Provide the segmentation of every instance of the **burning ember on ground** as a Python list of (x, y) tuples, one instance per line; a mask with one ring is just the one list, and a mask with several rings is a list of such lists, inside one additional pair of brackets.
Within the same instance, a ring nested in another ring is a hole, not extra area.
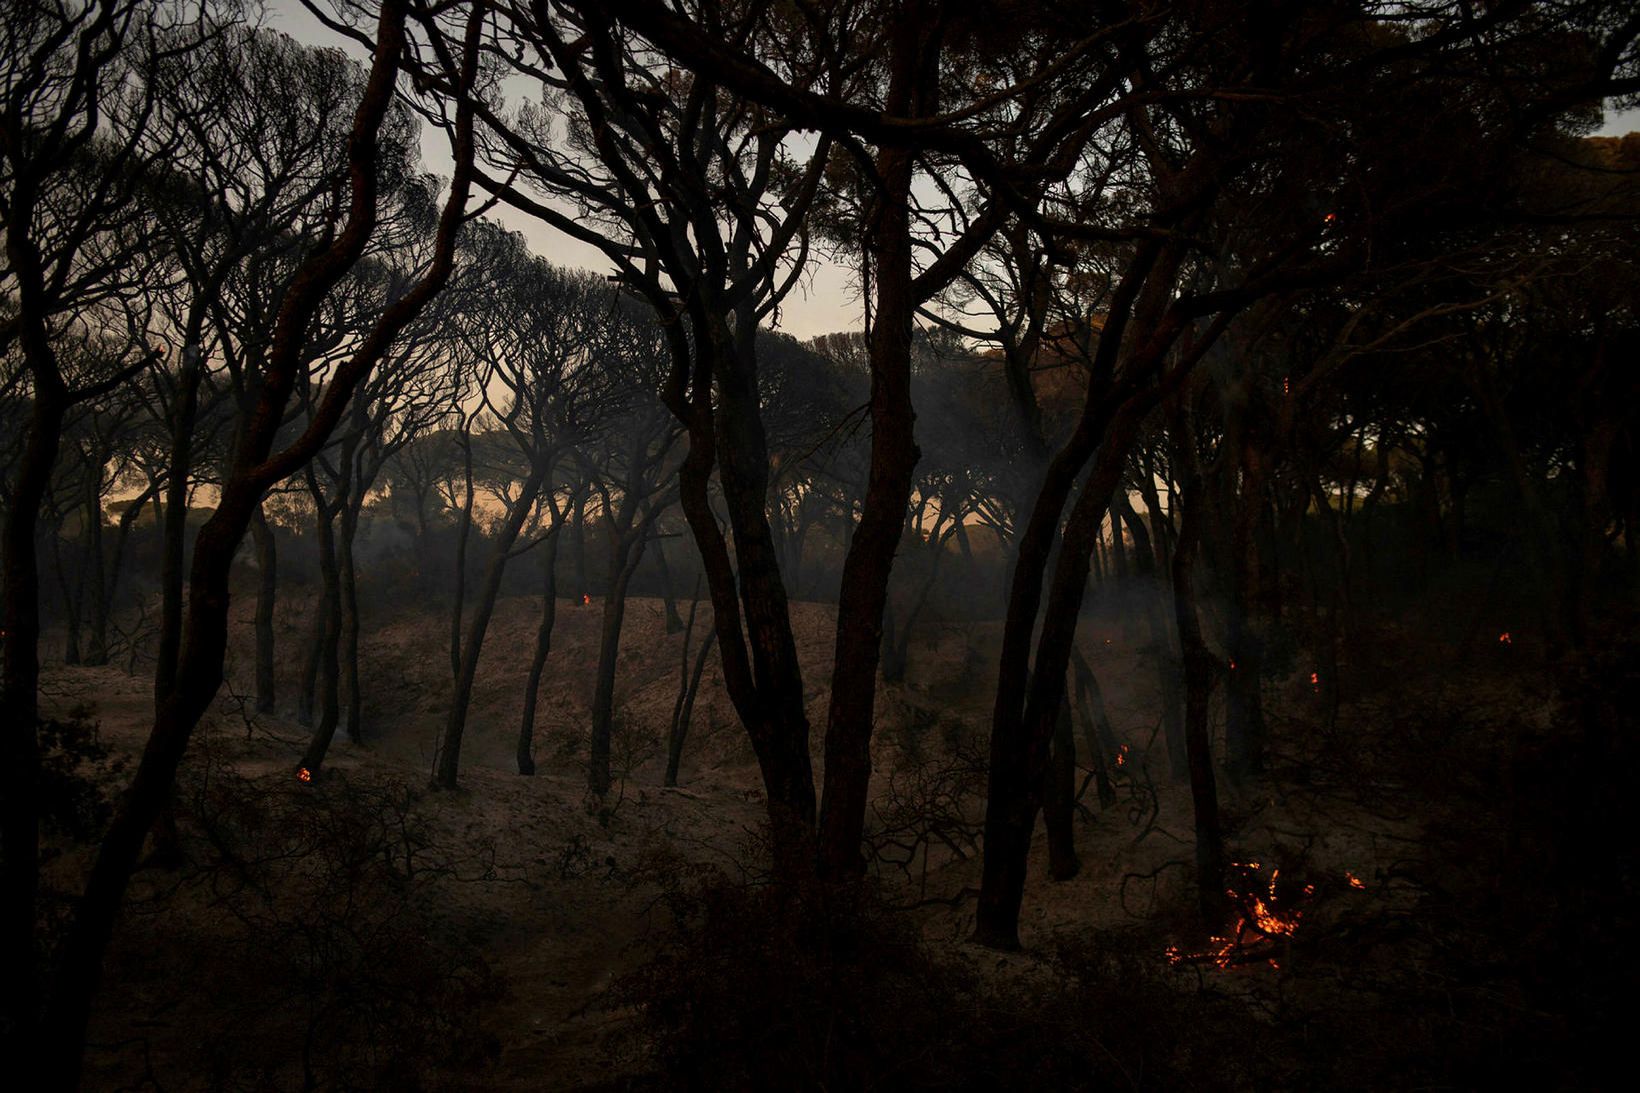
[(1165, 951), (1170, 964), (1211, 963), (1222, 969), (1241, 964), (1266, 962), (1273, 967), (1280, 967), (1275, 956), (1282, 940), (1295, 934), (1303, 914), (1302, 904), (1314, 895), (1314, 885), (1305, 884), (1295, 893), (1290, 885), (1280, 885), (1280, 868), (1272, 869), (1267, 879), (1261, 873), (1260, 862), (1232, 863), (1232, 877), (1226, 887), (1226, 894), (1233, 907), (1237, 922), (1225, 935), (1210, 937), (1208, 949), (1194, 953), (1184, 953), (1175, 945)]
[(589, 594), (583, 594), (582, 601), (583, 606), (590, 605), (591, 600)]
[(313, 779), (313, 774), (306, 766), (297, 768), (296, 776), (298, 781), (305, 783), (310, 783)]
[(1115, 759), (1115, 765), (1119, 768), (1125, 766), (1129, 745), (1125, 743), (1119, 745), (1119, 749)]
[(1500, 634), (1498, 640), (1500, 644), (1508, 645), (1513, 643), (1510, 632), (1506, 631)]
[[(1235, 924), (1225, 935), (1212, 937), (1204, 951), (1186, 953), (1176, 946), (1169, 946), (1164, 952), (1171, 965), (1210, 963), (1221, 969), (1263, 962), (1274, 968), (1280, 967), (1277, 957), (1284, 941), (1295, 935), (1315, 890), (1312, 884), (1281, 884), (1279, 867), (1272, 869), (1266, 878), (1261, 871), (1261, 863), (1255, 861), (1232, 864), (1225, 892), (1234, 910)], [(1344, 877), (1350, 889), (1365, 891), (1366, 885), (1354, 872), (1345, 872)]]

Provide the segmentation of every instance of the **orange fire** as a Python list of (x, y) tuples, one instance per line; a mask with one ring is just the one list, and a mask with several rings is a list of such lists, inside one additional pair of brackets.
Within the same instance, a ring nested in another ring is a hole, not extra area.
[[(1272, 869), (1267, 881), (1258, 875), (1262, 867), (1257, 861), (1231, 864), (1239, 876), (1226, 886), (1226, 894), (1236, 909), (1236, 923), (1225, 935), (1210, 937), (1207, 949), (1194, 953), (1186, 953), (1172, 945), (1164, 952), (1170, 964), (1193, 963), (1211, 963), (1222, 969), (1243, 963), (1264, 962), (1279, 969), (1275, 954), (1282, 939), (1291, 938), (1296, 932), (1304, 912), (1296, 899), (1278, 893), (1280, 868)], [(1307, 900), (1314, 895), (1314, 885), (1303, 885), (1301, 899)], [(1294, 904), (1284, 908), (1283, 902)]]
[(309, 768), (303, 767), (299, 767), (296, 773), (297, 780), (304, 783), (310, 783), (313, 779), (313, 775)]
[(1363, 891), (1366, 887), (1365, 883), (1358, 877), (1352, 873), (1347, 872), (1345, 875), (1348, 883), (1351, 888)]
[(1324, 216), (1324, 223), (1331, 224), (1337, 220), (1337, 214), (1329, 212)]
[(1230, 671), (1235, 671), (1237, 667), (1236, 661), (1233, 659), (1228, 660), (1228, 666)]
[(1498, 639), (1499, 643), (1505, 645), (1512, 644), (1512, 640), (1510, 632), (1506, 631), (1500, 634)]
[(582, 599), (583, 606), (591, 604), (590, 595), (584, 593)]
[(1115, 765), (1119, 768), (1125, 766), (1129, 745), (1125, 743), (1119, 745), (1119, 749), (1115, 759)]

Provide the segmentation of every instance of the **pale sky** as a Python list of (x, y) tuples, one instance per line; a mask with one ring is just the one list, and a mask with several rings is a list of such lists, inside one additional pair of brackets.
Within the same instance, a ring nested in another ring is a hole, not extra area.
[[(777, 329), (804, 340), (825, 333), (858, 329), (863, 326), (860, 304), (847, 270), (812, 253), (804, 280), (787, 296), (780, 313)], [(593, 247), (548, 228), (532, 216), (504, 206), (497, 206), (490, 218), (523, 235), (533, 251), (558, 265), (607, 272), (613, 269), (608, 259)], [(312, 16), (299, 0), (267, 0), (267, 25), (304, 43), (343, 48), (350, 55), (366, 63), (369, 57), (354, 41), (337, 36)], [(423, 160), (425, 169), (448, 176), (451, 160), (442, 134), (424, 129)]]
[[(778, 329), (802, 339), (835, 331), (859, 329), (863, 325), (857, 291), (852, 290), (850, 273), (840, 266), (812, 254), (806, 279), (788, 297), (779, 316)], [(525, 237), (532, 250), (558, 265), (609, 272), (609, 261), (594, 248), (549, 229), (533, 217), (501, 205), (490, 216)], [(368, 58), (356, 44), (332, 33), (314, 18), (299, 0), (267, 0), (267, 25), (305, 43), (341, 47), (362, 61)], [(448, 174), (449, 154), (439, 133), (424, 132), (424, 164), (428, 170)], [(1604, 135), (1621, 135), (1640, 128), (1640, 111), (1609, 112), (1599, 132)]]

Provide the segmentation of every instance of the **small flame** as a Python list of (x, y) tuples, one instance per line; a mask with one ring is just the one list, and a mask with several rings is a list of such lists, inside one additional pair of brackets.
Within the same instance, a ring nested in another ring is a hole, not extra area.
[(1235, 671), (1237, 667), (1236, 661), (1234, 659), (1230, 659), (1228, 663), (1229, 669), (1231, 671)]
[(1331, 224), (1337, 221), (1337, 214), (1329, 211), (1324, 218), (1324, 224)]
[(1319, 677), (1317, 672), (1312, 672), (1310, 675), (1310, 683), (1313, 685), (1319, 685)]
[(583, 606), (590, 605), (591, 600), (590, 595), (584, 593), (582, 598), (582, 602)]
[(298, 781), (305, 783), (310, 783), (313, 779), (313, 775), (309, 768), (304, 766), (297, 769), (296, 776)]
[(1125, 743), (1119, 745), (1119, 749), (1115, 759), (1115, 764), (1118, 768), (1125, 766), (1129, 745)]
[(1351, 888), (1363, 891), (1366, 887), (1365, 883), (1353, 873), (1346, 872), (1346, 878), (1348, 883)]
[[(1237, 922), (1226, 935), (1211, 937), (1206, 951), (1186, 954), (1174, 945), (1165, 950), (1166, 959), (1173, 965), (1187, 962), (1209, 962), (1224, 970), (1236, 964), (1262, 961), (1279, 970), (1280, 965), (1273, 955), (1281, 939), (1290, 938), (1296, 933), (1304, 912), (1301, 907), (1282, 908), (1278, 890), (1280, 868), (1272, 869), (1267, 882), (1256, 876), (1243, 876), (1250, 883), (1244, 893), (1235, 883), (1227, 886), (1226, 894), (1237, 909)], [(1252, 874), (1261, 870), (1260, 862), (1232, 863), (1232, 868)], [(1306, 884), (1301, 891), (1307, 900), (1314, 895), (1314, 886)]]
[(1510, 632), (1506, 631), (1501, 633), (1500, 634), (1498, 640), (1500, 644), (1508, 645), (1513, 643)]

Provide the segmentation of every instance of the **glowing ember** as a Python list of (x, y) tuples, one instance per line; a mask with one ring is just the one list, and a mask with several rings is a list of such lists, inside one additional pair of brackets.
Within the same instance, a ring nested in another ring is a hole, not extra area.
[(1286, 396), (1290, 395), (1290, 381), (1289, 377), (1284, 376), (1282, 381), (1283, 395)]
[(1310, 683), (1313, 685), (1319, 685), (1319, 678), (1318, 673), (1312, 672), (1310, 675)]
[(1498, 640), (1500, 644), (1512, 644), (1512, 640), (1510, 632), (1505, 631), (1500, 634)]
[(313, 775), (311, 771), (305, 767), (299, 767), (296, 773), (297, 780), (304, 783), (310, 783), (313, 779)]
[(1367, 887), (1362, 880), (1352, 873), (1345, 873), (1348, 884), (1352, 889), (1363, 890)]
[(1119, 749), (1115, 759), (1115, 764), (1118, 768), (1125, 766), (1129, 745), (1125, 743), (1119, 745)]
[(1236, 923), (1225, 935), (1210, 937), (1207, 949), (1194, 953), (1184, 953), (1175, 945), (1164, 951), (1170, 964), (1193, 963), (1211, 963), (1222, 969), (1246, 963), (1265, 962), (1276, 969), (1280, 966), (1274, 955), (1282, 940), (1294, 936), (1303, 915), (1301, 903), (1314, 895), (1314, 886), (1305, 884), (1297, 897), (1279, 887), (1280, 869), (1273, 869), (1266, 880), (1260, 874), (1260, 862), (1232, 863), (1233, 878), (1227, 884), (1226, 893), (1235, 909)]
[(1329, 224), (1336, 222), (1338, 214), (1329, 212), (1324, 216), (1324, 223)]
[(582, 601), (583, 605), (590, 605), (590, 594), (583, 594)]
[(1228, 661), (1229, 671), (1235, 671), (1237, 667), (1236, 662), (1233, 658)]

